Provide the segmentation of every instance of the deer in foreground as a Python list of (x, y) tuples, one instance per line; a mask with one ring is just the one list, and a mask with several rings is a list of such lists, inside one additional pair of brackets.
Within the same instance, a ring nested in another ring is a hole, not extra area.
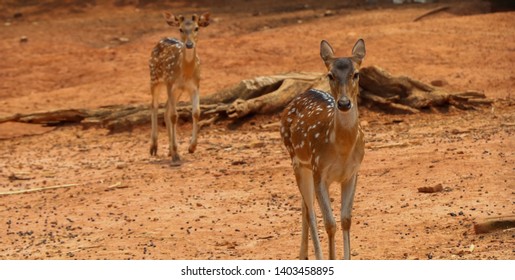
[(176, 16), (166, 11), (163, 15), (169, 26), (179, 27), (181, 38), (180, 40), (173, 38), (167, 37), (160, 40), (153, 49), (149, 60), (151, 92), (152, 96), (151, 111), (151, 121), (152, 125), (150, 155), (157, 155), (158, 118), (159, 94), (158, 88), (162, 85), (166, 86), (167, 92), (167, 98), (165, 114), (165, 121), (169, 139), (169, 156), (171, 156), (173, 165), (180, 165), (180, 157), (177, 151), (176, 134), (176, 125), (178, 120), (178, 116), (176, 106), (177, 101), (182, 91), (189, 91), (191, 97), (192, 107), (193, 129), (192, 136), (188, 150), (191, 154), (195, 151), (197, 144), (197, 137), (199, 128), (198, 123), (200, 117), (199, 94), (200, 68), (200, 61), (196, 53), (197, 39), (197, 35), (200, 27), (207, 27), (209, 24), (209, 13), (205, 13), (200, 16), (194, 14), (188, 17), (181, 15)]
[(308, 234), (310, 234), (313, 242), (315, 254), (318, 260), (323, 258), (320, 242), (318, 235), (314, 203), (315, 196), (321, 209), (328, 238), (330, 259), (336, 259), (335, 244), (336, 223), (332, 211), (328, 188), (332, 182), (338, 182), (341, 186), (341, 224), (343, 233), (344, 259), (350, 259), (350, 238), (351, 214), (357, 179), (357, 174), (364, 155), (364, 136), (359, 124), (358, 115), (357, 97), (359, 92), (359, 72), (361, 63), (365, 55), (365, 45), (363, 40), (359, 39), (355, 44), (352, 50), (352, 57), (334, 58), (334, 51), (328, 42), (322, 41), (320, 47), (320, 55), (328, 70), (327, 76), (330, 86), (331, 92), (329, 93), (314, 89), (309, 90), (296, 97), (284, 110), (281, 120), (281, 136), (290, 155), (298, 187), (302, 197), (302, 230), (300, 252), (300, 259), (308, 259)]

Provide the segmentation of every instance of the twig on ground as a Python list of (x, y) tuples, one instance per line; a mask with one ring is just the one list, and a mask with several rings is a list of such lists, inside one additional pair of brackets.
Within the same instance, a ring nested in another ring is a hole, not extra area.
[(421, 20), (421, 19), (430, 15), (435, 14), (442, 11), (446, 10), (450, 8), (450, 6), (441, 6), (424, 13), (413, 20), (413, 22), (415, 22)]
[(35, 192), (48, 190), (52, 189), (67, 188), (77, 186), (80, 184), (66, 184), (64, 185), (58, 185), (46, 187), (32, 189), (20, 190), (14, 191), (2, 192), (1, 191), (0, 196), (9, 195), (21, 194)]

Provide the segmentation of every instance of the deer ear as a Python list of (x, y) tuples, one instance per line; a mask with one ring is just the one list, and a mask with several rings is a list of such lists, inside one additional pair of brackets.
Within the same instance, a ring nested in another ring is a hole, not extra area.
[(210, 18), (209, 20), (210, 14), (211, 13), (207, 12), (203, 14), (199, 17), (198, 25), (202, 27), (207, 27), (210, 23)]
[(326, 65), (327, 66), (329, 65), (330, 61), (334, 56), (334, 52), (332, 48), (328, 42), (324, 40), (322, 40), (320, 44), (320, 55), (322, 59)]
[(354, 59), (355, 59), (360, 65), (363, 60), (366, 54), (365, 43), (363, 39), (359, 39), (355, 44), (352, 50), (352, 54)]
[(168, 25), (173, 26), (178, 26), (180, 25), (180, 21), (178, 17), (168, 12), (163, 12), (163, 15)]

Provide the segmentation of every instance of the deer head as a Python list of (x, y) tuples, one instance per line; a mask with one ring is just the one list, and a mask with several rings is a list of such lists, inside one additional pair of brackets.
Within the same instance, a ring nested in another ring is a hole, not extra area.
[(327, 41), (323, 40), (320, 46), (320, 55), (328, 70), (327, 76), (328, 78), (331, 90), (331, 94), (337, 103), (337, 108), (342, 112), (347, 112), (356, 104), (359, 91), (359, 70), (361, 63), (365, 56), (365, 42), (360, 38), (355, 44), (352, 51), (352, 57), (335, 58), (333, 49)]
[(199, 29), (199, 27), (207, 27), (210, 22), (209, 18), (210, 14), (206, 13), (202, 14), (200, 17), (196, 14), (186, 17), (182, 15), (176, 16), (168, 12), (164, 12), (163, 15), (167, 23), (171, 26), (178, 27), (181, 35), (181, 40), (185, 45), (187, 49), (191, 49), (195, 47), (196, 42)]

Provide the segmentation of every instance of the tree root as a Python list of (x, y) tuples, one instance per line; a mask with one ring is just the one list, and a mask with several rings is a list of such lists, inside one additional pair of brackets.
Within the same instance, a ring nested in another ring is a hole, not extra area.
[[(255, 114), (269, 114), (279, 112), (298, 94), (312, 88), (329, 91), (329, 86), (324, 74), (318, 73), (307, 73), (302, 72), (260, 77), (244, 80), (237, 84), (201, 99), (201, 118), (206, 120), (200, 122), (201, 127), (212, 124), (218, 120), (227, 118), (238, 119)], [(369, 107), (374, 107), (387, 113), (415, 114), (427, 109), (452, 106), (465, 110), (475, 109), (481, 106), (489, 106), (494, 102), (486, 97), (484, 93), (470, 90), (456, 93), (450, 93), (406, 76), (393, 76), (378, 66), (369, 66), (361, 69), (360, 82), (360, 102)], [(117, 132), (130, 130), (136, 126), (150, 123), (150, 109), (148, 105), (115, 105), (92, 109), (68, 109), (26, 114), (17, 114), (0, 118), (0, 123), (7, 122), (19, 122), (49, 125), (58, 125), (70, 123), (79, 123), (86, 127), (95, 126), (105, 127), (111, 132)], [(180, 119), (191, 120), (191, 104), (182, 101), (177, 108)], [(163, 119), (165, 105), (161, 105), (158, 111), (158, 118)]]

